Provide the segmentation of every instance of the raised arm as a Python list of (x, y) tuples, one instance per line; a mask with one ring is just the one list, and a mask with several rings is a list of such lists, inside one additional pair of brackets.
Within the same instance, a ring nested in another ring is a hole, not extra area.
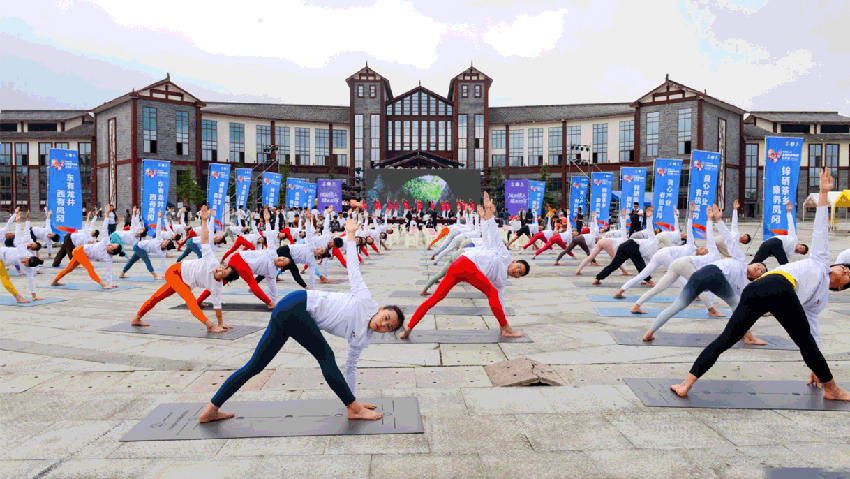
[[(350, 219), (345, 223), (345, 230), (347, 234), (346, 251), (347, 270), (351, 291), (356, 297), (371, 298), (371, 294), (362, 278), (359, 266), (359, 261), (355, 233), (357, 229), (357, 224), (354, 220)], [(353, 209), (358, 207), (362, 208), (362, 204), (351, 199), (351, 208)]]
[[(796, 243), (797, 239), (797, 234), (794, 220), (795, 220), (793, 212), (792, 213), (793, 207), (789, 201), (786, 205), (786, 210), (788, 225), (788, 236), (792, 243)], [(820, 200), (818, 203), (818, 207), (820, 207)], [(828, 198), (827, 200), (827, 206), (828, 204)]]
[(827, 168), (822, 168), (820, 175), (820, 189), (818, 205), (814, 224), (812, 244), (810, 257), (815, 259), (828, 265), (830, 264), (830, 257), (828, 247), (828, 222), (829, 218), (828, 203), (828, 193), (832, 190), (834, 184), (832, 176)]
[[(726, 226), (722, 219), (722, 210), (716, 207), (711, 208), (717, 225), (717, 228), (723, 238), (727, 248), (732, 258), (746, 263), (746, 258), (740, 248), (738, 243)], [(709, 237), (708, 244), (715, 243)]]
[(732, 220), (730, 230), (732, 236), (736, 238), (739, 237), (738, 216), (739, 203), (736, 199), (733, 204)]
[[(689, 206), (689, 213), (687, 222), (686, 226), (687, 244), (690, 245), (695, 245), (695, 237), (693, 231), (693, 214), (695, 209), (695, 205), (692, 201)], [(707, 229), (706, 238), (711, 240), (711, 235), (709, 235)]]

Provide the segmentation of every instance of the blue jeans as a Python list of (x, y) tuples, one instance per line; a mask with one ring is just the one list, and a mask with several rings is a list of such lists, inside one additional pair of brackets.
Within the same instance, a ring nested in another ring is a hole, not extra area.
[(194, 238), (189, 238), (185, 244), (186, 249), (181, 253), (176, 262), (179, 263), (183, 260), (188, 256), (190, 252), (194, 252), (198, 257), (198, 258), (202, 258), (202, 254), (201, 249), (193, 242)]
[(148, 254), (143, 250), (137, 244), (133, 246), (133, 254), (124, 267), (122, 272), (126, 273), (139, 259), (143, 260), (149, 272), (153, 273), (154, 269), (150, 261)]

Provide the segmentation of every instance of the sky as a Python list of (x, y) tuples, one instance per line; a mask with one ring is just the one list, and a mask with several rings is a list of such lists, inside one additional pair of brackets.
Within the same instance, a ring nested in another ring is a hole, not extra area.
[(631, 102), (662, 83), (668, 73), (671, 79), (747, 110), (837, 111), (850, 116), (850, 5), (842, 2), (756, 0), (654, 1), (578, 0), (565, 2), (452, 0), (347, 2), (335, 0), (258, 0), (222, 1), (35, 0), (5, 3), (0, 16), (0, 109), (90, 108), (162, 79), (169, 72), (173, 81), (203, 101), (348, 105), (349, 93), (344, 79), (367, 64), (389, 80), (396, 96), (420, 84), (445, 96), (451, 78), (472, 65), (494, 79), (490, 93), (490, 106)]

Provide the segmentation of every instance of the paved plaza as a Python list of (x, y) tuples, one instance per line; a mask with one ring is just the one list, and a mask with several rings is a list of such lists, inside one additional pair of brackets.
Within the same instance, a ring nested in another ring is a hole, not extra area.
[[(600, 267), (589, 266), (581, 277), (571, 275), (584, 254), (576, 249), (577, 257), (553, 266), (554, 254), (534, 260), (529, 277), (511, 280), (505, 300), (517, 313), (507, 320), (534, 340), (528, 344), (376, 344), (369, 347), (360, 360), (358, 397), (417, 397), (425, 426), (424, 435), (319, 436), (152, 442), (118, 442), (121, 437), (160, 404), (208, 401), (228, 375), (247, 362), (263, 331), (231, 341), (106, 332), (99, 329), (128, 321), (160, 283), (118, 281), (133, 288), (114, 292), (54, 290), (47, 285), (57, 270), (47, 267), (37, 280), (40, 296), (68, 300), (29, 308), (0, 306), (0, 478), (405, 478), (703, 478), (764, 478), (765, 467), (850, 468), (850, 416), (847, 412), (645, 408), (622, 378), (639, 377), (683, 379), (700, 350), (696, 348), (618, 346), (607, 331), (624, 330), (645, 331), (651, 318), (599, 317), (593, 306), (616, 304), (590, 302), (588, 294), (614, 294), (615, 288), (577, 287), (574, 282), (589, 282)], [(313, 358), (291, 340), (262, 374), (252, 379), (231, 401), (263, 401), (333, 398)], [(797, 351), (733, 349), (725, 353), (704, 379), (808, 381), (809, 372)], [(361, 268), (376, 302), (416, 307), (420, 297), (389, 297), (396, 290), (420, 291), (421, 251), (397, 245), (385, 256)], [(850, 295), (848, 291), (819, 317), (822, 349), (840, 386), (850, 387)], [(514, 358), (529, 358), (551, 366), (565, 386), (494, 387), (483, 367)], [(499, 329), (494, 316), (445, 316), (428, 314), (416, 329)], [(224, 294), (226, 324), (266, 326), (268, 311), (227, 311), (227, 303), (259, 303), (253, 296)], [(672, 319), (664, 332), (719, 333), (727, 321), (722, 319)], [(195, 322), (176, 294), (153, 310), (146, 319)], [(850, 246), (846, 223), (829, 235), (832, 257)], [(754, 328), (755, 333), (788, 337), (773, 318), (763, 318)], [(485, 299), (453, 299), (451, 294), (441, 305), (488, 307)], [(342, 366), (348, 345), (345, 340), (326, 335)], [(67, 283), (91, 283), (82, 267), (65, 278)], [(345, 279), (345, 270), (334, 261), (329, 269), (331, 279)], [(800, 223), (800, 240), (810, 244), (812, 224)], [(27, 293), (25, 277), (12, 274), (17, 289)], [(619, 284), (625, 279), (618, 271), (604, 283)], [(755, 232), (760, 226), (750, 223), (741, 225), (741, 232)], [(344, 289), (349, 283), (316, 286), (319, 289)], [(143, 265), (136, 265), (131, 274), (148, 277)], [(246, 287), (241, 281), (226, 287), (225, 292)], [(279, 288), (297, 287), (288, 276)], [(746, 253), (754, 254), (760, 241), (755, 240)], [(601, 254), (602, 266), (611, 259)]]

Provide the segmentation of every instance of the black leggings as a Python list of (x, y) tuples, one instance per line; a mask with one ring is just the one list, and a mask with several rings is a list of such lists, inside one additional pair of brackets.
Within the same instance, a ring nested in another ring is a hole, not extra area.
[(324, 338), (315, 321), (306, 309), (307, 301), (307, 291), (298, 291), (288, 295), (279, 301), (272, 313), (268, 327), (258, 344), (252, 357), (245, 366), (232, 374), (223, 384), (210, 402), (219, 408), (251, 378), (261, 372), (282, 348), (287, 340), (291, 337), (307, 350), (319, 363), (323, 375), (327, 383), (347, 407), (354, 402), (355, 398), (336, 363), (334, 353)]
[(571, 241), (567, 246), (567, 248), (562, 251), (557, 258), (556, 261), (560, 261), (561, 258), (565, 255), (572, 252), (575, 247), (578, 246), (590, 257), (590, 252), (585, 239), (582, 235), (578, 235), (573, 237)]
[[(604, 269), (597, 274), (596, 279), (600, 281), (606, 278), (630, 259), (640, 273), (646, 266), (644, 259), (640, 253), (639, 246), (636, 241), (630, 239), (626, 241), (619, 246), (611, 263), (603, 268)], [(644, 281), (650, 281), (652, 276), (647, 276)]]
[(73, 256), (72, 253), (75, 247), (71, 238), (71, 234), (67, 233), (64, 238), (63, 243), (53, 261), (53, 267), (59, 267), (63, 259), (67, 254), (72, 260)]
[(530, 237), (532, 236), (530, 232), (530, 230), (527, 224), (526, 225), (522, 225), (522, 227), (517, 230), (515, 234), (515, 238), (518, 238), (524, 234)]
[(759, 248), (750, 264), (757, 263), (763, 263), (768, 257), (773, 256), (778, 261), (780, 265), (784, 265), (788, 263), (788, 259), (783, 247), (781, 240), (779, 238), (773, 237), (764, 242)]
[(766, 312), (771, 312), (799, 348), (805, 363), (821, 382), (828, 382), (833, 379), (831, 372), (813, 337), (809, 323), (792, 284), (780, 274), (770, 274), (751, 283), (744, 288), (738, 305), (722, 333), (701, 352), (690, 371), (697, 379), (705, 374), (715, 363), (721, 354), (738, 342)]

